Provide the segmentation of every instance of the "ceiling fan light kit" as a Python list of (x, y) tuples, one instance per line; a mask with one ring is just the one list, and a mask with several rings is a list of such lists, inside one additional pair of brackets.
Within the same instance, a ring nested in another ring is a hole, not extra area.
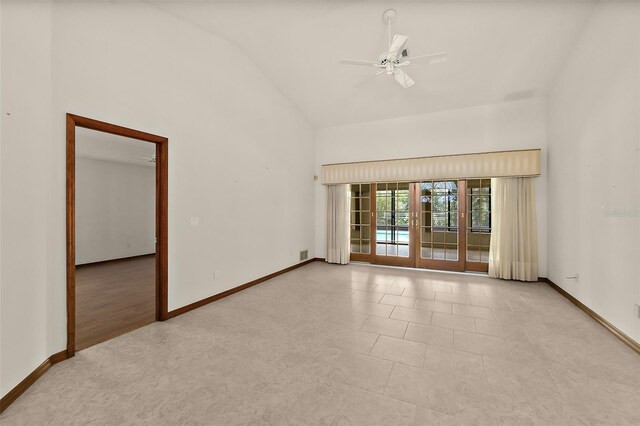
[(400, 34), (396, 34), (392, 36), (392, 22), (395, 21), (397, 14), (394, 9), (388, 9), (383, 12), (382, 18), (388, 29), (388, 50), (380, 55), (376, 61), (358, 60), (346, 59), (341, 61), (342, 64), (378, 68), (375, 73), (368, 77), (384, 74), (393, 75), (396, 81), (404, 88), (412, 87), (415, 83), (403, 69), (412, 65), (422, 63), (433, 64), (445, 62), (447, 58), (447, 52), (440, 52), (413, 57), (409, 57), (406, 46), (410, 37)]

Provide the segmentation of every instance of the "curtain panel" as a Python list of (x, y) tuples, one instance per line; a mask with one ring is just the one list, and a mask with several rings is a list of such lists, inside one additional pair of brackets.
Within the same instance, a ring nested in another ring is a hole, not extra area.
[(350, 259), (350, 226), (349, 205), (348, 194), (349, 186), (345, 184), (339, 185), (327, 185), (327, 248), (326, 261), (329, 263), (348, 264)]
[(492, 228), (490, 241), (489, 262), (489, 276), (497, 278), (526, 281), (538, 281), (538, 252), (535, 189), (535, 183), (534, 178), (492, 178), (491, 183), (491, 196)]

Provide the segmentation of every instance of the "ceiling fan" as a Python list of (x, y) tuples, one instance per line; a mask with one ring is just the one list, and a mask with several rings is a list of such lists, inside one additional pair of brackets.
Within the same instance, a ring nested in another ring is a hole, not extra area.
[(406, 88), (410, 87), (415, 83), (403, 69), (413, 64), (433, 64), (447, 61), (447, 52), (439, 52), (425, 55), (410, 57), (406, 48), (409, 37), (401, 34), (396, 34), (391, 38), (391, 24), (395, 19), (396, 15), (396, 11), (392, 9), (387, 9), (383, 14), (383, 18), (388, 27), (388, 51), (381, 53), (376, 61), (358, 60), (346, 59), (341, 61), (341, 64), (372, 67), (378, 69), (375, 73), (367, 77), (367, 79), (373, 76), (382, 74), (393, 75), (395, 79), (402, 87)]

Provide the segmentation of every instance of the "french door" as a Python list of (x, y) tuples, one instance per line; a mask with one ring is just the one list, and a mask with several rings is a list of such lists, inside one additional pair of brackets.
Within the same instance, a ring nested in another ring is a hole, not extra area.
[(373, 184), (373, 202), (374, 208), (372, 222), (375, 228), (373, 239), (375, 250), (373, 254), (373, 263), (400, 266), (415, 266), (415, 239), (412, 234), (414, 233), (415, 191), (415, 184), (398, 182)]
[(414, 182), (391, 182), (351, 185), (351, 260), (365, 261), (378, 264), (458, 271), (487, 271), (490, 234), (490, 179), (449, 180)]
[(416, 189), (418, 201), (417, 219), (415, 224), (416, 232), (416, 243), (417, 247), (416, 266), (424, 268), (459, 271), (465, 271), (465, 260), (464, 256), (465, 240), (464, 224), (465, 220), (465, 180), (449, 180), (447, 181), (429, 181), (416, 184)]

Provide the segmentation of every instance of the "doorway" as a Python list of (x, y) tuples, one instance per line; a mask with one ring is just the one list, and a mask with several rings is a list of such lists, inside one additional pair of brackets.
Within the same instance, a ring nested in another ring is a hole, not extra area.
[[(168, 139), (163, 137), (72, 114), (67, 114), (67, 353), (71, 357), (77, 351), (154, 321), (167, 319), (167, 171)], [(85, 138), (95, 142), (87, 152)], [(113, 194), (116, 188), (124, 188), (125, 192)], [(140, 180), (126, 180), (139, 175)], [(130, 203), (136, 204), (135, 208), (127, 208)], [(125, 159), (117, 158), (126, 152)]]
[(490, 192), (490, 179), (474, 179), (440, 180), (416, 182), (390, 182), (355, 184), (350, 185), (351, 225), (351, 259), (376, 264), (456, 271), (468, 271), (487, 272), (489, 247), (491, 231)]

